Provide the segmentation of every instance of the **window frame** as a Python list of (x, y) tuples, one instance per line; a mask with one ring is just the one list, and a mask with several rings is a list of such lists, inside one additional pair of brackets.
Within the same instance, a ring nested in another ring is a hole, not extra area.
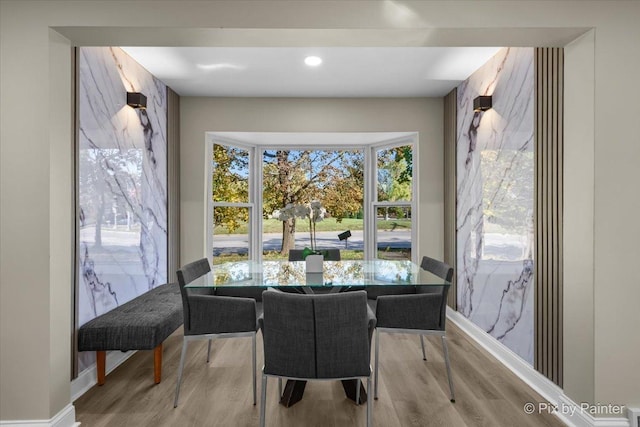
[[(256, 237), (259, 236), (256, 222), (260, 222), (260, 231), (261, 229), (261, 221), (256, 221), (256, 187), (260, 189), (260, 186), (255, 184), (252, 178), (255, 174), (256, 153), (256, 146), (244, 143), (218, 136), (210, 136), (207, 141), (206, 148), (206, 165), (205, 186), (206, 198), (207, 202), (205, 208), (205, 229), (206, 234), (204, 252), (207, 259), (211, 260), (213, 256), (212, 249), (213, 249), (214, 231), (212, 221), (214, 208), (219, 207), (227, 207), (248, 208), (249, 212), (248, 243), (248, 256), (249, 260), (258, 260), (255, 252), (259, 252), (256, 247)], [(213, 163), (213, 147), (215, 144), (243, 149), (248, 152), (249, 160), (248, 183), (248, 202), (217, 202), (213, 201), (212, 187)]]
[[(418, 159), (418, 134), (385, 141), (369, 145), (368, 155), (369, 159), (365, 163), (369, 170), (368, 178), (369, 182), (365, 179), (365, 186), (369, 193), (370, 204), (367, 206), (366, 219), (367, 213), (371, 221), (365, 222), (365, 231), (364, 238), (366, 259), (378, 259), (377, 240), (377, 209), (380, 207), (409, 207), (411, 211), (411, 261), (415, 263), (418, 261), (419, 246), (417, 237), (418, 235), (418, 224), (417, 220), (418, 216), (417, 204), (418, 186), (418, 170), (415, 159)], [(378, 150), (399, 147), (408, 145), (412, 147), (412, 174), (411, 201), (378, 201), (377, 191), (378, 179), (377, 154)]]
[[(239, 141), (219, 135), (214, 132), (207, 132), (206, 145), (205, 191), (207, 200), (205, 204), (205, 222), (204, 226), (206, 237), (203, 250), (207, 259), (212, 258), (213, 238), (212, 216), (214, 207), (244, 207), (249, 209), (249, 259), (258, 262), (262, 261), (263, 228), (262, 223), (263, 210), (262, 203), (263, 161), (264, 151), (292, 149), (299, 150), (331, 150), (346, 149), (363, 151), (365, 169), (364, 174), (363, 225), (364, 259), (377, 259), (377, 248), (376, 211), (377, 207), (392, 206), (410, 207), (411, 211), (412, 226), (411, 239), (411, 262), (417, 262), (419, 252), (418, 231), (419, 225), (418, 202), (419, 186), (417, 161), (418, 157), (418, 132), (409, 135), (374, 143), (365, 144), (319, 145), (305, 144), (287, 145), (253, 144)], [(211, 191), (213, 167), (212, 160), (214, 144), (237, 147), (249, 151), (249, 202), (241, 203), (213, 202)], [(377, 150), (411, 145), (413, 153), (412, 184), (412, 201), (377, 202)]]

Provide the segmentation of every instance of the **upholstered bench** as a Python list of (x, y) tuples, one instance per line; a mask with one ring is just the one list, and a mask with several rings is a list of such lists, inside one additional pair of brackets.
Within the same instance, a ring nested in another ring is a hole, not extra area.
[(88, 322), (79, 328), (78, 337), (78, 351), (96, 351), (97, 384), (104, 385), (105, 378), (106, 351), (111, 350), (127, 351), (132, 350), (154, 350), (154, 378), (157, 385), (161, 380), (162, 352), (162, 342), (183, 324), (183, 314), (182, 301), (179, 286), (174, 283), (159, 286), (108, 312)]

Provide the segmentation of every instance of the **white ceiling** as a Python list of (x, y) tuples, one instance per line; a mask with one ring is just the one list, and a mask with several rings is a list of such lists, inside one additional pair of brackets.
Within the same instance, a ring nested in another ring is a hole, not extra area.
[[(150, 72), (182, 96), (269, 97), (440, 97), (445, 95), (491, 58), (500, 48), (494, 47), (267, 47), (122, 47), (126, 52)], [(304, 58), (310, 55), (320, 56), (324, 62), (319, 66), (314, 68), (304, 65)]]

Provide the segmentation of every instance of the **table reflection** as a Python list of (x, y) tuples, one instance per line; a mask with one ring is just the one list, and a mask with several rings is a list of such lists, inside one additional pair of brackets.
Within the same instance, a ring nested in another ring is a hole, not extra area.
[(225, 286), (230, 287), (253, 286), (271, 287), (304, 286), (318, 287), (355, 286), (400, 285), (442, 286), (449, 284), (434, 275), (421, 269), (415, 264), (409, 261), (375, 260), (370, 261), (354, 260), (346, 261), (325, 261), (323, 265), (324, 273), (306, 273), (306, 266), (304, 261), (264, 261), (260, 263), (250, 261), (234, 262), (214, 265), (211, 273), (191, 283), (187, 287), (198, 287)]

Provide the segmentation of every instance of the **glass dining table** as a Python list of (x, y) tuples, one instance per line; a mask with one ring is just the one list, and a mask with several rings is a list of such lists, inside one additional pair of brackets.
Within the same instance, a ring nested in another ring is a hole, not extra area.
[[(357, 289), (366, 289), (370, 295), (376, 295), (385, 288), (383, 293), (395, 293), (393, 287), (397, 287), (398, 293), (405, 293), (407, 287), (417, 286), (424, 287), (434, 287), (434, 291), (451, 283), (407, 260), (379, 260), (368, 260), (323, 261), (323, 273), (306, 273), (306, 261), (240, 261), (213, 265), (211, 272), (186, 285), (187, 288), (227, 288), (231, 292), (234, 287), (238, 293), (246, 295), (246, 290), (255, 293), (269, 288), (284, 289), (289, 288), (306, 293), (334, 293)], [(285, 407), (290, 407), (302, 398), (306, 382), (299, 380), (288, 380), (280, 401)], [(344, 380), (342, 384), (347, 398), (356, 401), (357, 380)], [(359, 395), (359, 404), (366, 402), (367, 394), (362, 385)]]
[(348, 288), (367, 288), (379, 286), (449, 286), (450, 283), (408, 260), (346, 260), (342, 261), (323, 261), (323, 273), (306, 273), (305, 261), (240, 261), (213, 265), (211, 272), (186, 285), (187, 288), (240, 288), (245, 287), (276, 288), (296, 287), (310, 292), (322, 288), (338, 291)]

